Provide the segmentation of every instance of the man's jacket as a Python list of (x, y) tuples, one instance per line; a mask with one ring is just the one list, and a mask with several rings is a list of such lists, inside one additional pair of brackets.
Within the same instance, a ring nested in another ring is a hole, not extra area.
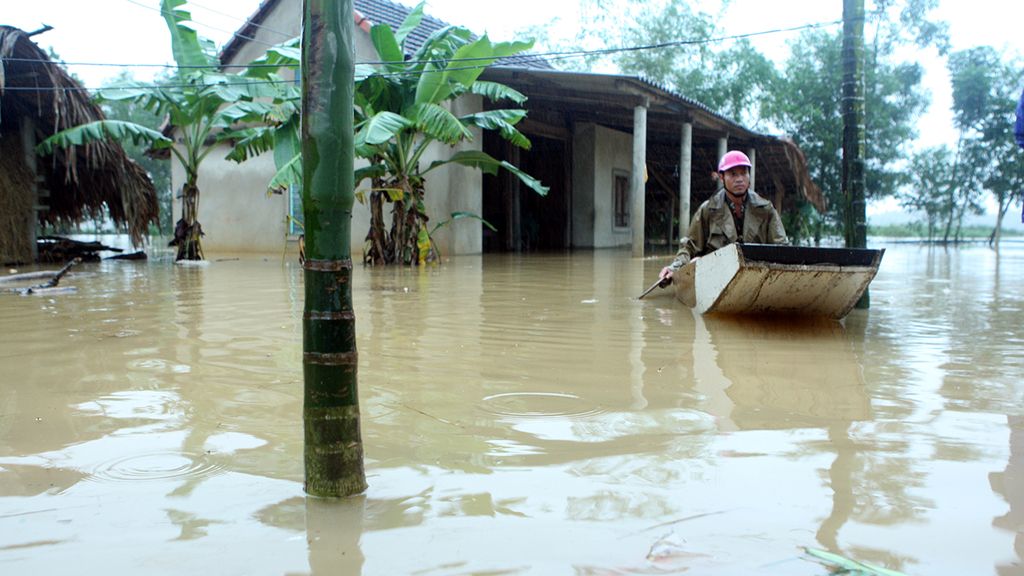
[(721, 189), (701, 205), (693, 216), (687, 236), (683, 238), (671, 268), (677, 270), (689, 262), (692, 258), (704, 255), (739, 240), (745, 243), (780, 244), (788, 244), (788, 239), (778, 213), (770, 202), (753, 191), (748, 191), (744, 203), (745, 207), (742, 236), (737, 232), (725, 190)]

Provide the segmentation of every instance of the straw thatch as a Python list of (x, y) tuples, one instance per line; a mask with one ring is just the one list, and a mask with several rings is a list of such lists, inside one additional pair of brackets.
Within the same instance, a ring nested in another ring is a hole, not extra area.
[[(74, 224), (108, 215), (116, 226), (128, 232), (134, 245), (143, 245), (150, 223), (157, 223), (158, 207), (155, 189), (145, 170), (130, 159), (118, 143), (108, 141), (56, 151), (51, 155), (37, 157), (34, 178), (22, 144), (22, 127), (24, 122), (31, 121), (36, 142), (64, 129), (105, 118), (101, 109), (90, 101), (86, 91), (30, 39), (30, 35), (19, 29), (0, 25), (0, 141), (4, 144), (0, 158), (0, 209), (6, 213), (9, 207), (24, 210), (27, 202), (29, 213), (23, 218), (26, 228), (30, 222), (33, 179), (44, 192), (40, 203), (49, 207), (39, 212), (38, 223), (54, 225)], [(0, 257), (6, 261), (27, 261), (23, 246), (6, 243), (18, 238), (29, 239), (29, 229), (0, 231)], [(17, 218), (4, 218), (0, 225), (5, 228), (14, 225)]]
[(823, 215), (827, 210), (827, 199), (816, 183), (811, 179), (806, 158), (803, 152), (795, 142), (788, 138), (779, 138), (792, 172), (796, 180), (799, 189), (804, 198), (814, 206)]

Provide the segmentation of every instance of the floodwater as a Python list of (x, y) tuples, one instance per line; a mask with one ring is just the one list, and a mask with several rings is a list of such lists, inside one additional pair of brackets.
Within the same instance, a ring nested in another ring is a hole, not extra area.
[(0, 570), (4, 574), (430, 575), (829, 574), (804, 548), (821, 549), (915, 575), (1023, 575), (1024, 562), (1024, 244), (1005, 243), (1000, 255), (981, 246), (955, 249), (890, 244), (871, 290), (872, 309), (855, 311), (841, 323), (775, 322), (703, 317), (675, 303), (666, 290), (637, 301), (666, 259), (634, 259), (618, 250), (555, 255), (461, 257), (427, 270), (355, 268), (354, 289), (360, 359), (359, 380), (368, 491), (341, 502), (306, 499), (302, 489), (301, 269), (277, 255), (224, 258), (193, 268), (164, 261), (83, 263), (62, 281), (77, 292), (45, 296), (0, 295)]

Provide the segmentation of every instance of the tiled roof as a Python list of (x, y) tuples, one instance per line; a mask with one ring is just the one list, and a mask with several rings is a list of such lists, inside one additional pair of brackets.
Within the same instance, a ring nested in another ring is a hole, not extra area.
[[(363, 29), (368, 29), (367, 24), (387, 24), (393, 29), (397, 29), (413, 9), (389, 0), (353, 0), (353, 8), (357, 13), (356, 20)], [(221, 53), (221, 61), (226, 62), (236, 55), (244, 44), (246, 44), (274, 8), (281, 4), (282, 0), (263, 0), (255, 13), (249, 18), (245, 24), (224, 47)], [(451, 25), (425, 13), (420, 25), (409, 34), (406, 41), (406, 50), (415, 53), (435, 31)], [(554, 69), (551, 65), (538, 57), (520, 56), (500, 59), (496, 64), (513, 67), (541, 69)]]
[[(403, 5), (387, 0), (353, 0), (353, 7), (370, 20), (371, 24), (388, 24), (394, 31), (398, 28), (408, 15), (412, 9)], [(409, 34), (406, 41), (406, 49), (414, 52), (420, 48), (430, 35), (440, 29), (450, 25), (425, 13), (420, 25)]]
[[(397, 29), (412, 10), (412, 8), (387, 0), (353, 0), (354, 8), (365, 16), (374, 24), (387, 24), (393, 29)], [(435, 31), (451, 25), (425, 13), (421, 24), (408, 35), (406, 42), (406, 49), (411, 52), (417, 51)], [(495, 64), (506, 66), (542, 69), (554, 69), (551, 65), (539, 58), (520, 55), (515, 57), (501, 59)]]

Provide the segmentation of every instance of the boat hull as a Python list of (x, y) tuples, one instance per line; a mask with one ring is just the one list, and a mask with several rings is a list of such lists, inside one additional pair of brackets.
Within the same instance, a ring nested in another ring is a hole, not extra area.
[(844, 318), (855, 305), (876, 275), (884, 250), (802, 247), (751, 244), (732, 244), (696, 260), (678, 273), (680, 282), (675, 282), (677, 299), (703, 313), (766, 315), (771, 314), (821, 316), (837, 319)]

